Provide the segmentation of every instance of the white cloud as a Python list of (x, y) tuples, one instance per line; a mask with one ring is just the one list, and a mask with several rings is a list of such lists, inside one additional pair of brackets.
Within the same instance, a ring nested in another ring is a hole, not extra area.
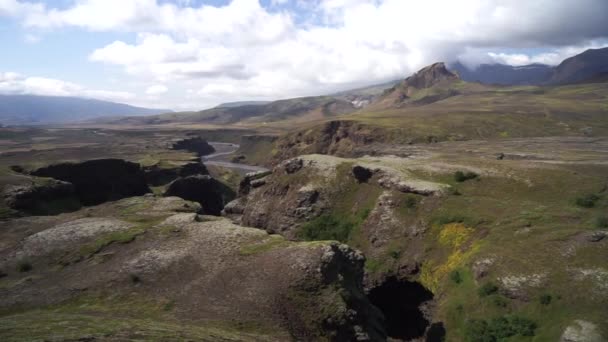
[[(536, 62), (555, 64), (584, 47), (597, 46), (608, 41), (608, 0), (424, 0), (336, 0), (294, 1), (301, 12), (290, 12), (284, 7), (263, 8), (258, 0), (232, 0), (225, 6), (196, 5), (188, 0), (170, 3), (153, 0), (79, 0), (66, 9), (49, 8), (40, 4), (21, 3), (13, 0), (0, 0), (0, 13), (20, 18), (24, 27), (38, 30), (71, 27), (92, 31), (130, 32), (136, 35), (136, 41), (118, 41), (96, 48), (89, 56), (89, 61), (118, 66), (141, 84), (143, 93), (150, 84), (162, 84), (172, 87), (171, 97), (166, 99), (168, 107), (186, 103), (177, 94), (181, 93), (200, 108), (226, 101), (245, 99), (271, 99), (294, 96), (318, 94), (405, 76), (427, 64), (441, 60), (448, 61), (461, 57), (470, 63), (501, 62), (518, 65)], [(507, 53), (503, 52), (532, 48), (543, 48), (538, 54)], [(286, 0), (272, 0), (273, 5), (285, 4)]]
[(112, 101), (126, 101), (135, 99), (135, 94), (127, 92), (90, 89), (73, 83), (55, 79), (40, 77), (28, 77), (12, 72), (0, 72), (0, 94), (27, 95), (62, 96), (71, 96), (93, 98)]
[(146, 90), (146, 94), (151, 95), (158, 95), (166, 93), (168, 90), (168, 88), (166, 86), (162, 85), (155, 85), (148, 87)]

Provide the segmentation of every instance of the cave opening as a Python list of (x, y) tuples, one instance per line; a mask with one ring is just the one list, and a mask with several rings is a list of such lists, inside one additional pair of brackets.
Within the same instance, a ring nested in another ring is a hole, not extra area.
[(433, 299), (433, 294), (427, 289), (419, 283), (405, 280), (400, 280), (395, 277), (389, 277), (381, 284), (373, 288), (369, 292), (368, 297), (372, 304), (382, 311), (385, 317), (387, 335), (392, 338), (407, 341), (423, 337), (430, 323), (423, 311), (422, 304)]

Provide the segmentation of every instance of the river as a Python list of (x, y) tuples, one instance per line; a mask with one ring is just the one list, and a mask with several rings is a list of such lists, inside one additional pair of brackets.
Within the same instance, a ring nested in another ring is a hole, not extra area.
[(264, 167), (230, 162), (230, 157), (234, 152), (238, 150), (239, 146), (238, 144), (215, 142), (209, 142), (209, 144), (215, 148), (216, 152), (212, 154), (201, 157), (201, 162), (207, 165), (222, 167), (231, 169), (242, 175), (250, 172), (267, 171), (270, 169)]

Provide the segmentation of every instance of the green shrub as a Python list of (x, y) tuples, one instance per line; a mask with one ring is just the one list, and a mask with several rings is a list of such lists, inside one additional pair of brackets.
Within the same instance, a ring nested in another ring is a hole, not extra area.
[(342, 242), (346, 242), (355, 226), (352, 222), (337, 219), (334, 215), (325, 214), (307, 223), (301, 227), (297, 234), (297, 236), (301, 239), (309, 241), (330, 240), (336, 240)]
[(456, 171), (454, 174), (454, 180), (457, 182), (465, 182), (465, 181), (473, 179), (478, 178), (479, 175), (473, 172), (468, 172)]
[(608, 216), (599, 216), (598, 218), (597, 216), (595, 223), (595, 227), (600, 229), (607, 228), (608, 228)]
[(540, 303), (543, 305), (549, 305), (552, 301), (552, 296), (549, 294), (542, 294), (539, 298)]
[(401, 254), (401, 251), (394, 249), (396, 250), (393, 250), (389, 251), (389, 256), (394, 259), (396, 260), (400, 258)]
[(598, 196), (594, 194), (589, 194), (576, 198), (575, 203), (577, 206), (585, 208), (593, 208), (598, 200), (600, 200)]
[(411, 209), (416, 207), (417, 203), (417, 202), (416, 198), (412, 197), (407, 197), (404, 202), (405, 207)]
[(458, 284), (462, 283), (463, 280), (461, 275), (459, 271), (457, 270), (455, 270), (450, 273), (450, 278), (454, 283)]
[(481, 297), (485, 297), (494, 294), (498, 292), (498, 286), (491, 282), (488, 282), (484, 284), (478, 289), (478, 295)]
[(466, 342), (495, 342), (504, 340), (514, 336), (519, 336), (530, 337), (535, 335), (535, 331), (537, 327), (536, 323), (528, 319), (516, 316), (503, 316), (488, 320), (470, 320), (465, 323), (464, 337)]
[(25, 260), (21, 260), (23, 261), (19, 261), (17, 265), (17, 271), (20, 272), (28, 272), (32, 270), (33, 268), (32, 264), (29, 261)]
[(492, 302), (496, 307), (503, 308), (507, 307), (508, 303), (508, 301), (503, 297), (499, 295), (492, 297)]

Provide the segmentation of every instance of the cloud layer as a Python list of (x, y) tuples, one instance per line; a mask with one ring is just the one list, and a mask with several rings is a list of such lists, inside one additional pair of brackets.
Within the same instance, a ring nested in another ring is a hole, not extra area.
[[(439, 60), (448, 61), (460, 58), (472, 65), (484, 62), (499, 62), (519, 65), (534, 62), (557, 64), (564, 58), (588, 48), (608, 45), (608, 1), (602, 0), (331, 0), (314, 1), (280, 0), (265, 8), (256, 0), (233, 0), (220, 7), (205, 5), (194, 7), (183, 6), (184, 1), (171, 3), (152, 0), (78, 0), (66, 8), (50, 8), (41, 3), (18, 2), (14, 0), (0, 0), (0, 14), (19, 19), (25, 30), (51, 33), (56, 29), (73, 28), (92, 32), (126, 32), (134, 35), (134, 41), (116, 41), (91, 51), (88, 61), (121, 68), (127, 76), (148, 85), (141, 89), (142, 96), (162, 96), (170, 107), (203, 107), (225, 101), (252, 99), (268, 99), (324, 93), (405, 76), (423, 66)], [(539, 53), (504, 52), (531, 48), (542, 49)]]

